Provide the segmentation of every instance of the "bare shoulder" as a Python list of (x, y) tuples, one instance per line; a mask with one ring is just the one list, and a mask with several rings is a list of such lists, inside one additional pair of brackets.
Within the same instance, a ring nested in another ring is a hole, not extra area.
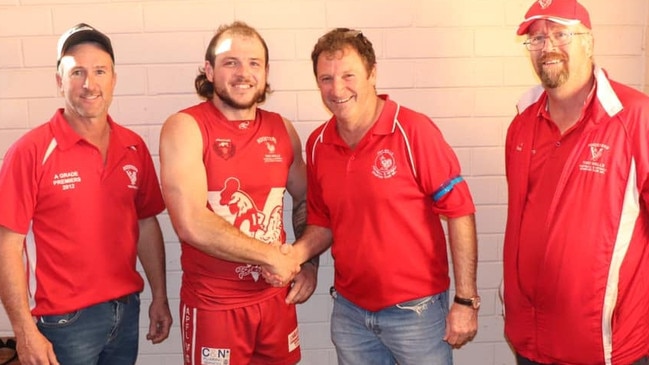
[(282, 117), (284, 124), (293, 144), (300, 144), (300, 139), (298, 134), (292, 122), (287, 119), (283, 117)]

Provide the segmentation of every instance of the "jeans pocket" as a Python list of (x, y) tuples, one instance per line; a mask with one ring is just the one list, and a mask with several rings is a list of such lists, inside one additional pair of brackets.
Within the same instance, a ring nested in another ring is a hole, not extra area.
[(420, 314), (428, 308), (430, 303), (431, 305), (434, 301), (434, 296), (428, 296), (426, 297), (400, 303), (395, 306), (398, 308), (404, 310), (410, 310)]
[(74, 324), (78, 319), (81, 315), (82, 310), (72, 312), (58, 315), (52, 315), (40, 316), (37, 323), (39, 327), (48, 328), (59, 328), (68, 326)]

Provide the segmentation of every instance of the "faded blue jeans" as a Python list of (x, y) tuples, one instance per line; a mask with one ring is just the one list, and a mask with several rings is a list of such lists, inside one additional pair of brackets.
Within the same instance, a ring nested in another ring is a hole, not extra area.
[(445, 365), (452, 365), (452, 349), (443, 339), (446, 328), (446, 318), (449, 310), (448, 291), (435, 295), (406, 302), (375, 312), (367, 311), (359, 307), (332, 290), (334, 304), (331, 319), (331, 337), (336, 349), (339, 365), (356, 365), (361, 364), (384, 365), (420, 365), (424, 364)]
[(73, 312), (61, 315), (53, 315), (37, 317), (37, 325), (40, 331), (53, 345), (55, 353), (60, 364), (65, 365), (124, 365), (135, 364), (138, 351), (139, 314), (140, 302), (139, 294), (135, 293), (117, 300), (108, 301)]

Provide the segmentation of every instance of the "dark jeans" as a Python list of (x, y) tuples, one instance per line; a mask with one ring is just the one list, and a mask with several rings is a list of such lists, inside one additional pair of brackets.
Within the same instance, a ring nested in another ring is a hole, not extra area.
[(135, 364), (138, 351), (139, 309), (140, 303), (138, 293), (92, 306), (71, 313), (39, 317), (37, 325), (42, 334), (53, 344), (55, 353), (60, 364), (67, 365), (86, 365), (90, 364), (105, 365), (130, 365)]
[[(517, 354), (516, 355), (517, 364), (520, 365), (553, 365), (551, 364), (544, 364), (532, 361)], [(644, 357), (636, 361), (632, 364), (630, 365), (649, 365), (649, 357)]]

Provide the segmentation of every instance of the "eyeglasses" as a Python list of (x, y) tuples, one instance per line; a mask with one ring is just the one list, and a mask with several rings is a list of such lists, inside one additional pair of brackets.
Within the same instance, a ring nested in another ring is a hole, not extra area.
[(579, 35), (591, 34), (587, 32), (566, 32), (558, 31), (560, 32), (555, 32), (548, 35), (538, 35), (531, 37), (523, 43), (529, 51), (537, 51), (543, 49), (547, 40), (550, 39), (552, 45), (557, 46), (561, 46), (569, 44), (572, 40), (572, 36)]

